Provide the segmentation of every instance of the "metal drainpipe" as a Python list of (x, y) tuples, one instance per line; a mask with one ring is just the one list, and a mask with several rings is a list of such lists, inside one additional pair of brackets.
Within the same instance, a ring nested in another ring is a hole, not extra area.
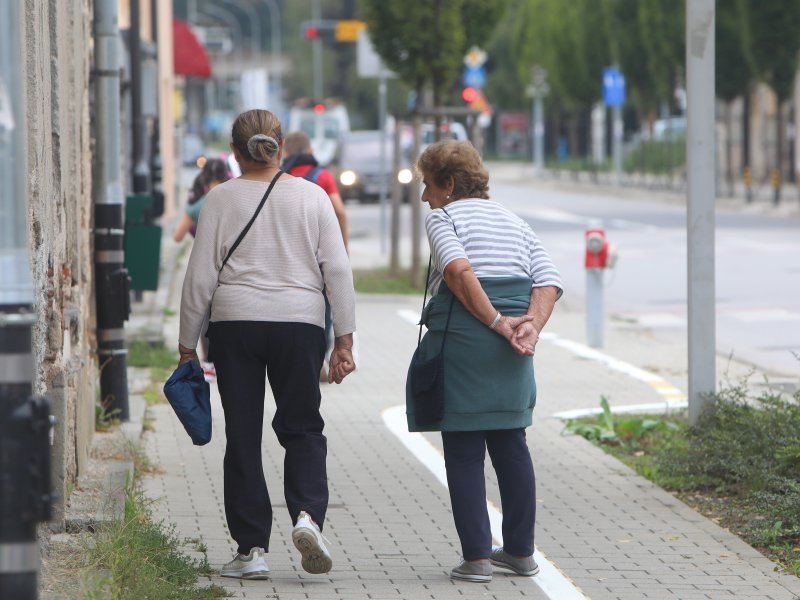
[(95, 0), (94, 5), (95, 39), (96, 122), (95, 183), (95, 266), (98, 352), (100, 371), (101, 402), (107, 411), (116, 411), (115, 416), (124, 422), (129, 419), (128, 393), (124, 322), (130, 314), (129, 276), (124, 264), (124, 200), (121, 167), (120, 124), (120, 70), (118, 12), (117, 0)]

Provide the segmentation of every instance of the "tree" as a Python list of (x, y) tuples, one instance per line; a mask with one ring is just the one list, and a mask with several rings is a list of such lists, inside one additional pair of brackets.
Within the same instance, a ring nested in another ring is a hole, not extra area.
[[(747, 19), (750, 25), (752, 45), (752, 54), (758, 78), (770, 86), (777, 96), (778, 106), (776, 113), (776, 156), (775, 169), (782, 170), (784, 135), (782, 112), (784, 103), (791, 96), (794, 80), (798, 67), (798, 52), (800, 48), (800, 3), (795, 0), (771, 0), (767, 2), (756, 0), (745, 0), (747, 11)], [(776, 188), (775, 200), (778, 203), (780, 196), (780, 188)]]
[(730, 190), (733, 190), (734, 177), (732, 165), (732, 135), (733, 129), (731, 104), (736, 98), (749, 94), (754, 71), (750, 40), (750, 34), (746, 12), (745, 0), (730, 0), (717, 4), (715, 38), (716, 42), (715, 65), (715, 83), (716, 95), (725, 102), (726, 124), (727, 135), (725, 152), (726, 178)]

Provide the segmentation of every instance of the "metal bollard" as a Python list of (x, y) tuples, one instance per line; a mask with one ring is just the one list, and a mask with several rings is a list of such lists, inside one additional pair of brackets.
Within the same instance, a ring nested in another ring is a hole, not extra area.
[(51, 426), (49, 404), (46, 398), (31, 396), (34, 364), (32, 352), (31, 326), (35, 318), (28, 307), (16, 307), (18, 312), (0, 313), (0, 598), (25, 600), (37, 598), (40, 557), (36, 531), (37, 524), (51, 519), (52, 505), (50, 458)]

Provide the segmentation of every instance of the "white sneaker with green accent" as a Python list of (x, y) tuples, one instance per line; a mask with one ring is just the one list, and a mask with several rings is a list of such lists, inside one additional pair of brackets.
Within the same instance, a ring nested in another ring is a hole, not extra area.
[(332, 567), (332, 558), (325, 544), (328, 540), (322, 535), (318, 526), (305, 511), (301, 511), (296, 524), (292, 532), (292, 539), (295, 546), (301, 553), (302, 557), (301, 565), (306, 572), (313, 574), (320, 574), (329, 572)]
[(221, 576), (228, 577), (259, 580), (268, 578), (269, 574), (269, 569), (266, 562), (264, 549), (259, 547), (253, 547), (247, 555), (237, 554), (231, 561), (224, 565), (221, 571)]

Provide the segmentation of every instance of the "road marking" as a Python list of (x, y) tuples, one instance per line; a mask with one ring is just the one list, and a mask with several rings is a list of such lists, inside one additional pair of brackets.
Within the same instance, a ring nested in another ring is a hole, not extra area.
[(420, 317), (420, 313), (410, 309), (401, 309), (397, 311), (397, 312), (400, 317), (411, 324), (417, 326), (419, 325)]
[[(447, 480), (444, 459), (440, 453), (422, 434), (408, 431), (404, 404), (383, 410), (382, 417), (387, 427), (419, 461), (427, 467), (440, 483), (447, 487)], [(536, 576), (528, 578), (535, 584), (552, 600), (585, 600), (589, 598), (584, 594), (551, 562), (536, 548), (533, 555), (541, 570)], [(492, 535), (497, 544), (502, 545), (502, 514), (492, 503), (487, 501)]]
[(800, 320), (800, 313), (794, 312), (781, 308), (773, 309), (737, 309), (721, 311), (721, 314), (727, 317), (731, 317), (737, 320), (748, 323), (766, 323), (771, 322), (794, 321)]

